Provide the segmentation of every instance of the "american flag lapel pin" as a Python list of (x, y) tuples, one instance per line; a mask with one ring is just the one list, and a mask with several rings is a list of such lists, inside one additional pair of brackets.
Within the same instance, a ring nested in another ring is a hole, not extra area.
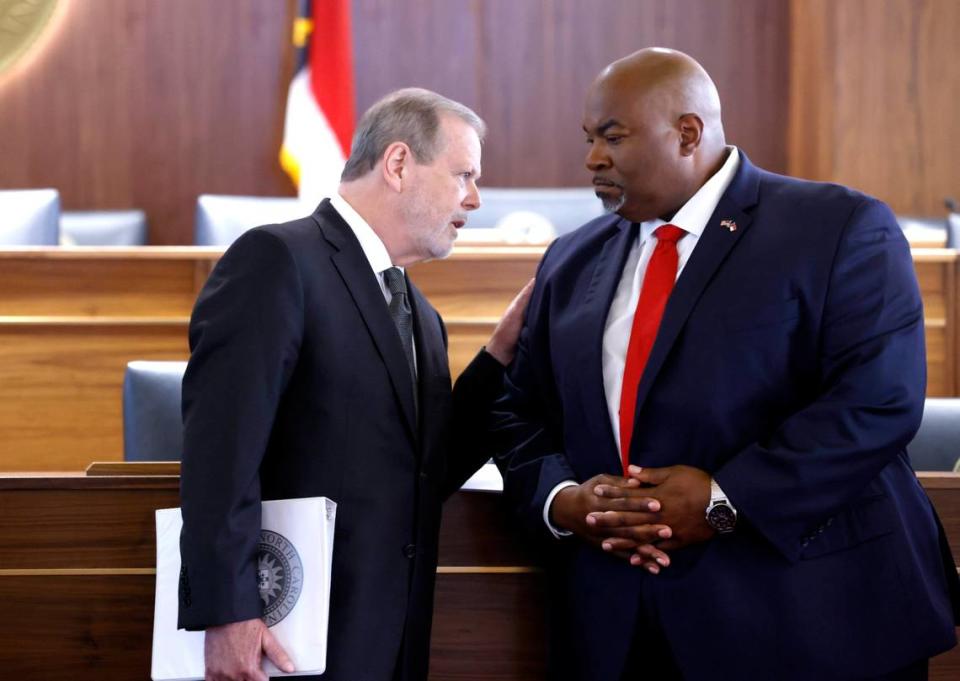
[(737, 227), (736, 222), (731, 219), (725, 219), (720, 222), (720, 226), (726, 228), (730, 232), (736, 231)]

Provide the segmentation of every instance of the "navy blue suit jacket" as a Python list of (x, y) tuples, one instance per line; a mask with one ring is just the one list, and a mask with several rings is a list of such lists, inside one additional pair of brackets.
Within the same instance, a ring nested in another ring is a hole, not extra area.
[[(905, 449), (920, 423), (925, 391), (925, 357), (922, 307), (909, 248), (890, 210), (879, 201), (842, 187), (796, 180), (761, 171), (742, 154), (740, 166), (673, 289), (639, 388), (630, 460), (644, 466), (692, 465), (712, 473), (738, 509), (741, 520), (735, 533), (675, 552), (672, 565), (655, 577), (574, 539), (554, 541), (548, 566), (555, 605), (551, 660), (554, 678), (619, 680), (643, 600), (645, 612), (655, 612), (684, 675), (691, 679), (849, 679), (883, 673), (947, 649), (956, 643), (950, 591), (958, 582), (934, 512), (911, 468)], [(532, 532), (549, 537), (541, 516), (546, 497), (558, 482), (621, 472), (602, 383), (601, 348), (605, 320), (636, 228), (614, 214), (600, 218), (555, 241), (543, 259), (498, 420), (504, 489)], [(733, 232), (720, 224), (724, 219), (737, 223)]]

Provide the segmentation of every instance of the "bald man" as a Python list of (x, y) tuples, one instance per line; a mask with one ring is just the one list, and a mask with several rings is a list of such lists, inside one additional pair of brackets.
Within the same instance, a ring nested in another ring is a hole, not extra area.
[(610, 213), (557, 240), (545, 254), (497, 420), (505, 491), (531, 532), (547, 541), (552, 613), (551, 678), (599, 681), (925, 679), (928, 658), (954, 646), (960, 584), (934, 510), (915, 478), (905, 448), (920, 424), (926, 386), (922, 308), (908, 245), (886, 205), (844, 187), (801, 181), (764, 172), (725, 139), (717, 90), (705, 70), (686, 54), (649, 48), (612, 63), (598, 76), (587, 94), (583, 125), (595, 191)]

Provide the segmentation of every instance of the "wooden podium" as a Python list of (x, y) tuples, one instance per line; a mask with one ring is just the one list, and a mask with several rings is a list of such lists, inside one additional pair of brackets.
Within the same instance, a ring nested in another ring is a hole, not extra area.
[[(91, 467), (87, 474), (6, 475), (0, 478), (0, 602), (5, 606), (0, 631), (0, 668), (3, 678), (84, 681), (149, 679), (154, 592), (154, 509), (178, 506), (178, 464), (111, 464)], [(536, 681), (544, 679), (545, 637), (543, 581), (496, 492), (460, 491), (445, 506), (440, 549), (430, 677), (432, 681)], [(920, 474), (920, 478), (941, 514), (956, 555), (960, 555), (960, 476), (953, 474)], [(956, 649), (933, 661), (930, 678), (942, 681), (960, 678), (960, 652)]]

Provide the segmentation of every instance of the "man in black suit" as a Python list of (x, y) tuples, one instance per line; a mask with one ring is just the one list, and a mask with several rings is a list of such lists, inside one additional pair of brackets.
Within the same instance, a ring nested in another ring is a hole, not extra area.
[(484, 122), (469, 108), (424, 89), (398, 90), (373, 106), (360, 121), (338, 193), (305, 219), (253, 229), (235, 242), (221, 259), (199, 297), (190, 324), (191, 357), (183, 383), (185, 438), (181, 488), (183, 519), (180, 627), (206, 631), (207, 679), (266, 679), (259, 666), (264, 654), (285, 671), (293, 667), (260, 618), (263, 609), (255, 582), (261, 500), (325, 495), (337, 503), (326, 680), (343, 681), (426, 679), (441, 505), (488, 457), (478, 423), (502, 384), (503, 366), (511, 360), (524, 304), (520, 296), (451, 392), (446, 333), (439, 315), (406, 276), (402, 267), (448, 254), (468, 212), (480, 206), (478, 188)]

